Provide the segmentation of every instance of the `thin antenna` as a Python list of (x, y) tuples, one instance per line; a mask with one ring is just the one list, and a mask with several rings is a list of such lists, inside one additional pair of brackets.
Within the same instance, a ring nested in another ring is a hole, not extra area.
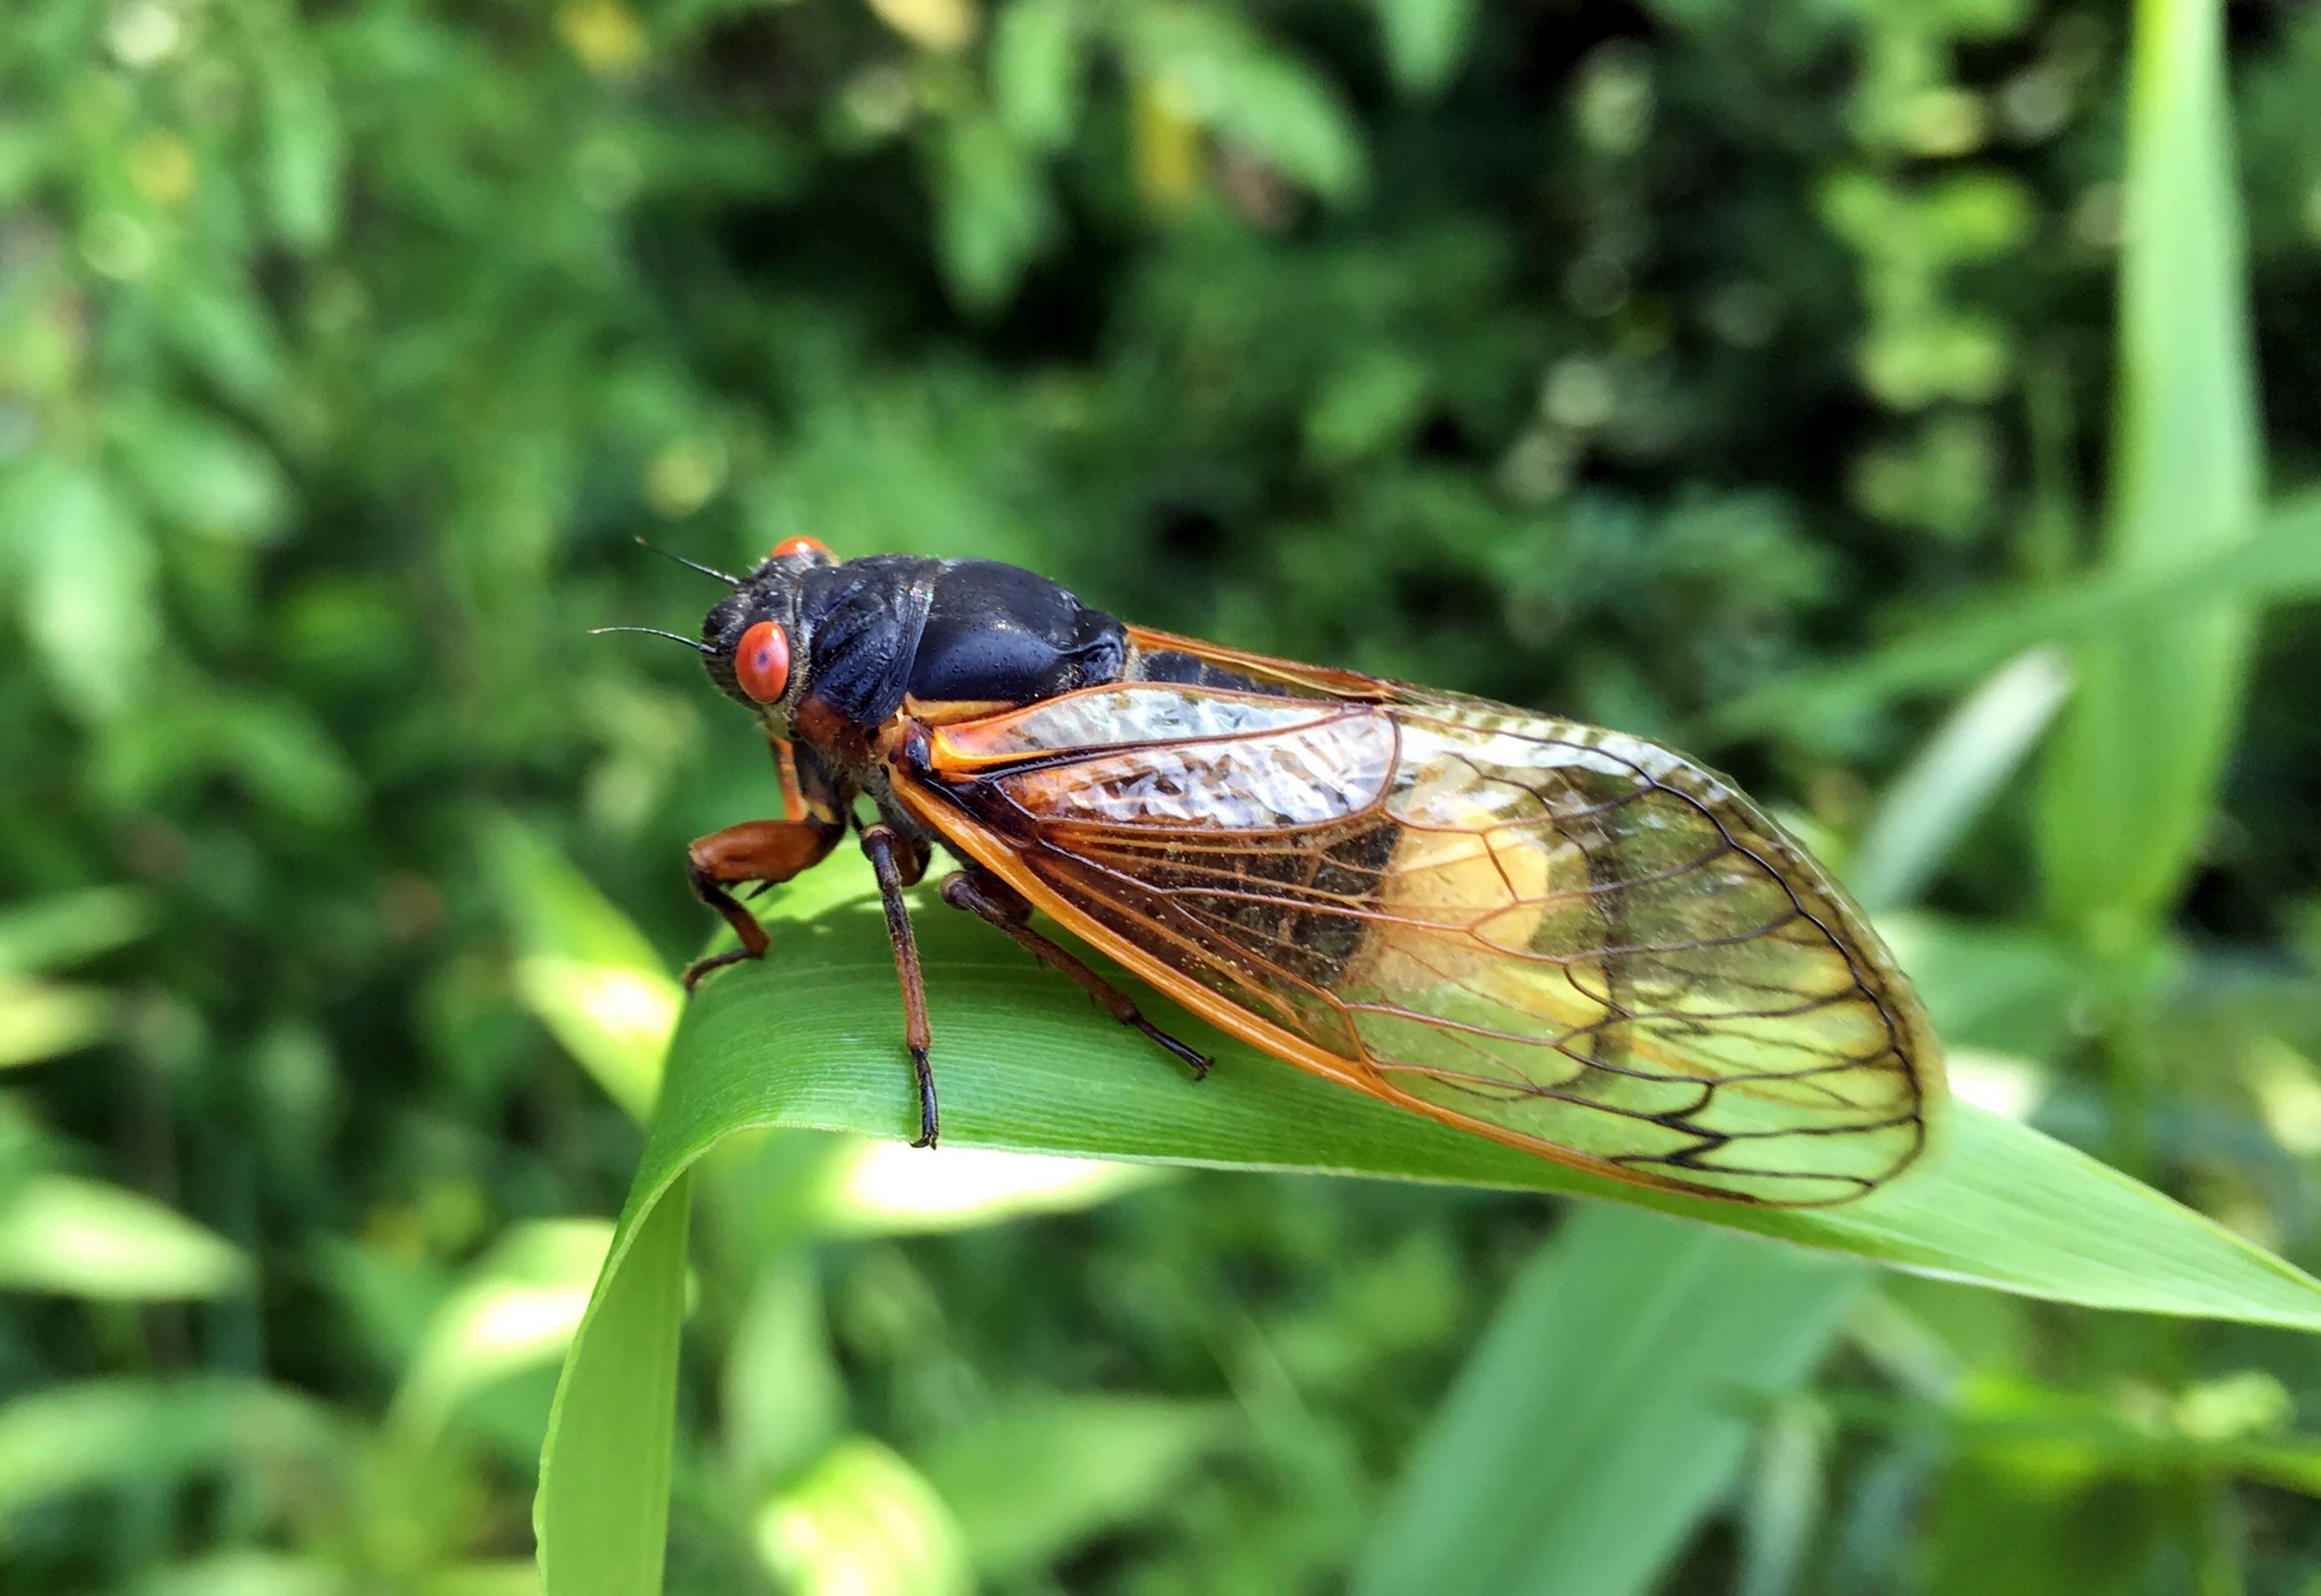
[(714, 655), (718, 651), (707, 642), (658, 629), (636, 626), (611, 626), (590, 629), (590, 635), (601, 635), (616, 632), (635, 632), (660, 637), (675, 641), (706, 655)]
[(741, 579), (724, 572), (653, 545), (638, 535), (633, 539), (640, 547), (694, 571), (724, 582), (730, 587), (739, 589), (743, 584)]

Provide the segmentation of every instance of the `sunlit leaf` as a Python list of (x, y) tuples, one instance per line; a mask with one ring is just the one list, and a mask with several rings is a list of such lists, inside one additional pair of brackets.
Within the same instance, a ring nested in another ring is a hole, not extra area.
[(1130, 48), (1140, 76), (1176, 111), (1263, 160), (1289, 179), (1329, 200), (1344, 201), (1356, 197), (1367, 182), (1367, 157), (1355, 123), (1333, 87), (1307, 66), (1264, 41), (1235, 12), (1196, 5), (1147, 7), (1131, 13)]
[(131, 888), (107, 886), (19, 902), (0, 910), (0, 972), (34, 973), (70, 967), (135, 941), (150, 930), (154, 916), (149, 895)]
[(639, 1120), (649, 1112), (658, 1087), (666, 1045), (681, 1006), (681, 990), (643, 936), (544, 839), (512, 822), (503, 822), (491, 832), (491, 850), (506, 908), (519, 940), (515, 983), (523, 999), (614, 1100)]
[(505, 1559), (456, 1564), (434, 1571), (425, 1578), (417, 1596), (536, 1596), (543, 1590), (538, 1567), (531, 1560)]
[(344, 1572), (328, 1558), (254, 1551), (233, 1551), (157, 1569), (130, 1588), (132, 1596), (344, 1596), (346, 1586)]
[(161, 638), (155, 562), (147, 536), (113, 486), (94, 469), (57, 457), (36, 457), (0, 481), (0, 549), (9, 554), (19, 613), (38, 657), (64, 701), (87, 719), (110, 720), (121, 715), (149, 684), (149, 659)]
[(2060, 652), (2044, 649), (2030, 651), (2001, 669), (1958, 707), (1933, 738), (1887, 787), (1846, 873), (1848, 886), (1862, 905), (1874, 911), (1913, 901), (1999, 787), (2017, 770), (2063, 703), (2070, 686), (2069, 666)]
[(236, 1248), (164, 1205), (119, 1187), (70, 1174), (35, 1172), (0, 1190), (0, 1287), (93, 1298), (141, 1301), (213, 1297), (241, 1290), (248, 1282), (248, 1263)]
[(954, 1229), (1025, 1214), (1079, 1210), (1166, 1177), (1162, 1168), (1087, 1159), (960, 1148), (935, 1161), (900, 1142), (865, 1139), (851, 1146), (830, 1168), (820, 1217), (823, 1226), (836, 1233), (884, 1234)]
[(113, 1028), (113, 998), (100, 989), (43, 981), (24, 981), (0, 978), (0, 1069), (35, 1062), (91, 1045), (106, 1037)]
[(2001, 1118), (2020, 1122), (2029, 1122), (2044, 1097), (2049, 1084), (2046, 1070), (2033, 1059), (1973, 1047), (1949, 1050), (1945, 1061), (1951, 1089), (1960, 1100)]
[(637, 1118), (648, 1111), (657, 1082), (659, 1058), (674, 1024), (680, 999), (676, 983), (668, 978), (617, 966), (528, 955), (516, 967), (517, 988), (524, 1000), (614, 1099)]
[(973, 1586), (961, 1531), (950, 1509), (914, 1468), (876, 1442), (857, 1436), (832, 1448), (804, 1477), (766, 1504), (756, 1522), (756, 1542), (770, 1573), (798, 1596), (967, 1596)]
[(994, 109), (1003, 126), (1027, 148), (1044, 150), (1057, 149), (1069, 140), (1080, 121), (1087, 66), (1083, 22), (1072, 0), (1011, 0), (1000, 12), (992, 35), (990, 68)]
[(868, 0), (872, 9), (895, 32), (927, 50), (946, 53), (960, 49), (973, 37), (979, 23), (979, 11), (974, 0)]
[(561, 1358), (584, 1316), (590, 1292), (610, 1245), (612, 1226), (597, 1219), (567, 1219), (514, 1226), (470, 1272), (461, 1286), (437, 1308), (408, 1369), (394, 1406), (398, 1419), (424, 1435), (441, 1429), (463, 1397), (516, 1372)]
[(313, 55), (304, 40), (294, 35), (279, 40), (266, 58), (262, 75), (266, 195), (279, 235), (294, 249), (310, 252), (329, 242), (337, 231), (345, 158), (344, 140), (336, 100), (324, 63)]

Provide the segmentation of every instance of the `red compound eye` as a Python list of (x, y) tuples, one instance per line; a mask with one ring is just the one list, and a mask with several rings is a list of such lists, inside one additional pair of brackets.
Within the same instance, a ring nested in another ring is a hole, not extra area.
[(735, 676), (743, 691), (759, 703), (771, 703), (779, 700), (787, 687), (790, 670), (790, 651), (786, 636), (778, 624), (771, 620), (756, 623), (745, 632), (736, 650), (734, 661)]
[(809, 554), (826, 557), (830, 551), (820, 540), (804, 535), (784, 539), (776, 545), (772, 551), (772, 558), (778, 560), (796, 554)]

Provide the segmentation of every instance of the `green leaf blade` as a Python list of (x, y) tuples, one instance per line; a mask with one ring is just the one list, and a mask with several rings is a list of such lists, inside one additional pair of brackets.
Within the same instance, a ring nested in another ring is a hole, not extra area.
[(252, 1274), (249, 1260), (239, 1249), (167, 1205), (120, 1186), (71, 1174), (43, 1172), (14, 1181), (0, 1197), (0, 1289), (57, 1293), (103, 1301), (139, 1302), (218, 1298), (248, 1290)]
[(655, 1596), (661, 1589), (674, 1438), (677, 1361), (684, 1308), (685, 1238), (690, 1207), (687, 1180), (682, 1176), (635, 1186), (560, 1382), (542, 1457), (534, 1525), (542, 1583), (551, 1596)]
[[(972, 1148), (1209, 1167), (1407, 1179), (1591, 1198), (1877, 1263), (2079, 1305), (2321, 1330), (2321, 1283), (2181, 1205), (2036, 1132), (1962, 1103), (1927, 1165), (1863, 1201), (1822, 1210), (1780, 1210), (1685, 1197), (1591, 1176), (1366, 1097), (1225, 1039), (1153, 997), (1148, 1010), (1218, 1059), (1203, 1083), (1112, 1022), (1069, 985), (922, 895), (917, 915), (944, 1115), (944, 1145), (925, 1158)], [(915, 1133), (915, 1109), (891, 956), (875, 903), (807, 885), (824, 913), (793, 921), (776, 902), (773, 953), (706, 981), (681, 1021), (627, 1210), (563, 1374), (535, 1517), (549, 1596), (658, 1590), (684, 1265), (685, 1192), (693, 1165), (735, 1133), (786, 1126), (904, 1139)]]
[[(2119, 335), (2122, 383), (2114, 441), (2115, 489), (2107, 559), (2115, 569), (2166, 574), (2246, 539), (2259, 507), (2263, 458), (2225, 72), (2223, 6), (2215, 0), (2140, 0), (2131, 75)], [(2048, 891), (2058, 916), (2095, 948), (2131, 948), (2169, 908), (2193, 863), (2238, 725), (2250, 643), (2250, 616), (2241, 607), (2215, 602), (2114, 629), (2081, 648), (2079, 694), (2059, 727), (2044, 785), (2040, 842)], [(2167, 747), (2155, 757), (2156, 728)]]
[(1861, 1266), (1604, 1208), (1576, 1214), (1518, 1279), (1386, 1508), (1352, 1585), (1355, 1596), (1423, 1590), (1451, 1596), (1613, 1596), (1647, 1590), (1738, 1473), (1762, 1406), (1791, 1390), (1811, 1370), (1871, 1275)]
[[(2321, 1327), (2321, 1284), (2150, 1189), (2031, 1130), (1961, 1103), (1927, 1163), (1869, 1199), (1826, 1209), (1782, 1210), (1685, 1197), (1587, 1174), (1372, 1100), (1223, 1038), (1156, 999), (1148, 1008), (1219, 1059), (1208, 1081), (1196, 1085), (1163, 1055), (1124, 1033), (1072, 990), (962, 918), (932, 906), (918, 913), (948, 1148), (971, 1147), (1184, 1164), (1424, 1180), (1600, 1198), (1908, 1268), (2085, 1305)], [(733, 1130), (783, 1124), (907, 1138), (915, 1122), (891, 959), (875, 906), (859, 903), (791, 927), (765, 963), (737, 967), (703, 985), (674, 1045), (668, 1090), (639, 1173), (640, 1187), (662, 1184)]]

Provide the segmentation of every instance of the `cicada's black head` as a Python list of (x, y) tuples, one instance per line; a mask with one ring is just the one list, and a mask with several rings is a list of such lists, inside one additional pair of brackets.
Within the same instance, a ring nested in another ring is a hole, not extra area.
[[(707, 672), (722, 692), (751, 709), (771, 735), (827, 739), (847, 729), (868, 733), (894, 713), (909, 692), (943, 576), (979, 564), (880, 553), (841, 562), (815, 539), (794, 537), (736, 583), (735, 590), (705, 617), (701, 646)], [(810, 699), (814, 707), (812, 733), (794, 732)]]
[(810, 574), (836, 566), (837, 559), (818, 540), (795, 537), (776, 546), (771, 556), (737, 581), (734, 590), (708, 612), (702, 628), (704, 663), (709, 677), (723, 693), (756, 712), (775, 732), (782, 733), (816, 673), (809, 669), (812, 627), (805, 596)]

